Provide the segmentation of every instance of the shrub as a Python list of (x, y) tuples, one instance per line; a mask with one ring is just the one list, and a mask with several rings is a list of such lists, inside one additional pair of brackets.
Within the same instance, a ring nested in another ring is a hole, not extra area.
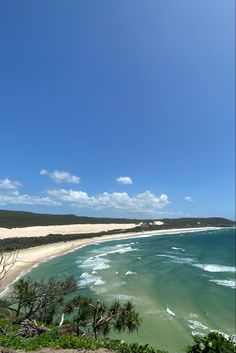
[(198, 336), (194, 336), (193, 338), (195, 343), (193, 346), (188, 346), (187, 349), (187, 353), (235, 353), (236, 351), (236, 347), (232, 339), (228, 339), (226, 338), (221, 334), (217, 332), (211, 332), (206, 336), (202, 337)]

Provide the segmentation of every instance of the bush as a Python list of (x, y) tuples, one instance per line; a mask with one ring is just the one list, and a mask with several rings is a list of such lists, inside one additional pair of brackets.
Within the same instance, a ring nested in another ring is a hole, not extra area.
[(196, 336), (193, 337), (195, 344), (192, 346), (188, 346), (187, 349), (187, 353), (235, 353), (236, 351), (236, 346), (232, 339), (228, 339), (226, 338), (221, 334), (217, 332), (211, 332), (206, 336), (202, 337)]
[(26, 351), (36, 350), (47, 347), (57, 349), (82, 349), (95, 350), (101, 348), (106, 348), (117, 352), (124, 353), (169, 353), (163, 351), (155, 350), (149, 345), (140, 345), (136, 343), (131, 344), (122, 342), (118, 340), (112, 340), (108, 339), (100, 340), (96, 340), (91, 337), (81, 337), (65, 335), (60, 337), (56, 329), (52, 329), (50, 332), (44, 333), (38, 336), (27, 338), (23, 338), (12, 332), (11, 334), (7, 335), (0, 335), (0, 346), (2, 347)]
[(140, 345), (136, 343), (132, 344), (122, 343), (118, 340), (112, 340), (108, 339), (100, 340), (96, 340), (90, 337), (64, 336), (59, 336), (57, 330), (53, 329), (52, 331), (30, 338), (22, 338), (14, 333), (7, 335), (0, 335), (0, 346), (3, 347), (20, 350), (27, 351), (36, 350), (45, 347), (57, 349), (82, 349), (95, 350), (101, 348), (105, 348), (113, 350), (117, 352), (124, 353), (168, 353), (163, 351), (155, 350), (149, 345)]

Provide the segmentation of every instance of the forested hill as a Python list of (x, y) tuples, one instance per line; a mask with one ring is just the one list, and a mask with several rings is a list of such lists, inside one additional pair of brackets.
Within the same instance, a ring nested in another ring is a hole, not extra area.
[(73, 224), (103, 224), (116, 223), (120, 224), (125, 223), (133, 223), (138, 224), (143, 221), (143, 228), (160, 229), (180, 228), (197, 227), (210, 226), (225, 227), (234, 226), (235, 222), (227, 219), (218, 217), (206, 218), (187, 218), (169, 219), (165, 218), (160, 220), (165, 224), (159, 226), (154, 224), (154, 220), (150, 219), (145, 219), (111, 218), (102, 218), (71, 215), (63, 215), (43, 214), (27, 212), (0, 210), (0, 227), (5, 228), (25, 227), (34, 226), (64, 225)]
[(79, 224), (108, 224), (115, 223), (119, 224), (126, 223), (140, 223), (140, 220), (136, 219), (116, 218), (100, 218), (94, 217), (78, 216), (71, 214), (63, 215), (45, 214), (26, 212), (18, 211), (14, 211), (0, 210), (0, 227), (7, 228), (21, 227), (38, 226), (60, 225)]

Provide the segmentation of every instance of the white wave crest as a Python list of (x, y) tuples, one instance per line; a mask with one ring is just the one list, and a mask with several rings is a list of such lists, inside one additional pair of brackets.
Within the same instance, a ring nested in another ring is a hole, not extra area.
[(124, 274), (127, 276), (128, 275), (138, 274), (136, 272), (128, 271)]
[(204, 330), (209, 330), (209, 328), (200, 322), (196, 320), (188, 320), (189, 326), (192, 330), (198, 329), (199, 331), (199, 329)]
[(217, 285), (228, 287), (234, 289), (236, 289), (236, 280), (228, 279), (224, 280), (216, 279), (212, 279), (208, 281), (218, 284)]
[(180, 250), (184, 252), (185, 250), (186, 249), (175, 247), (174, 246), (170, 249), (176, 250)]
[(194, 260), (193, 258), (185, 257), (181, 257), (173, 255), (163, 254), (159, 254), (156, 256), (160, 257), (164, 257), (168, 258), (172, 260), (171, 262), (173, 263), (180, 264), (191, 264), (195, 261)]
[(110, 267), (110, 265), (108, 264), (110, 261), (101, 257), (90, 257), (81, 264), (80, 265), (81, 268), (91, 268), (94, 270), (92, 271), (102, 270)]
[(175, 313), (167, 306), (166, 310), (169, 315), (175, 316)]
[(96, 286), (105, 284), (105, 281), (102, 280), (101, 277), (94, 276), (88, 273), (83, 273), (80, 277), (79, 286), (83, 287), (91, 284), (96, 285)]
[(216, 272), (214, 273), (227, 272), (234, 273), (236, 272), (236, 268), (232, 266), (225, 266), (213, 264), (195, 264), (194, 266), (198, 268), (202, 269), (207, 272)]
[(134, 249), (129, 245), (131, 244), (119, 244), (114, 247), (113, 248), (109, 247), (106, 252), (101, 253), (94, 256), (91, 256), (81, 263), (77, 260), (77, 262), (81, 268), (92, 268), (94, 272), (95, 271), (106, 269), (110, 267), (109, 263), (110, 261), (109, 259), (103, 258), (110, 254), (114, 254), (117, 253), (122, 254), (128, 252), (137, 250), (138, 249)]
[(181, 264), (188, 264), (192, 266), (200, 269), (206, 272), (219, 273), (234, 273), (236, 272), (236, 268), (233, 266), (226, 266), (214, 264), (205, 264), (197, 263), (195, 259), (194, 258), (186, 257), (182, 257), (174, 255), (164, 254), (159, 254), (156, 256), (160, 257), (164, 257), (171, 260), (172, 263)]
[(205, 333), (197, 331), (192, 331), (192, 335), (195, 336), (205, 336)]

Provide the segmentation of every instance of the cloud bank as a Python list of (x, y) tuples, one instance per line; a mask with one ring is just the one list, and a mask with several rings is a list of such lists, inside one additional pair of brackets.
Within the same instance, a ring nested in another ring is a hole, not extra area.
[[(105, 192), (95, 195), (90, 195), (85, 191), (61, 188), (49, 189), (42, 195), (30, 195), (19, 191), (21, 183), (7, 178), (0, 180), (0, 206), (13, 205), (30, 205), (53, 206), (68, 206), (80, 209), (112, 211), (123, 211), (134, 214), (134, 213), (147, 215), (156, 214), (158, 210), (165, 208), (170, 202), (166, 194), (160, 194), (159, 196), (148, 190), (131, 196), (126, 192)], [(65, 182), (65, 180), (76, 181), (75, 177), (66, 172), (60, 172), (56, 171), (51, 173), (45, 170), (41, 170), (40, 175), (49, 175), (50, 177), (55, 179), (55, 182)]]
[(164, 194), (158, 196), (149, 191), (137, 194), (131, 197), (125, 192), (114, 192), (112, 193), (104, 192), (95, 196), (89, 196), (86, 192), (80, 191), (61, 189), (56, 189), (47, 191), (49, 197), (62, 203), (68, 203), (73, 206), (81, 208), (87, 208), (99, 210), (104, 209), (120, 210), (124, 210), (132, 212), (138, 212), (149, 213), (154, 211), (157, 209), (163, 208), (169, 204), (168, 196)]

